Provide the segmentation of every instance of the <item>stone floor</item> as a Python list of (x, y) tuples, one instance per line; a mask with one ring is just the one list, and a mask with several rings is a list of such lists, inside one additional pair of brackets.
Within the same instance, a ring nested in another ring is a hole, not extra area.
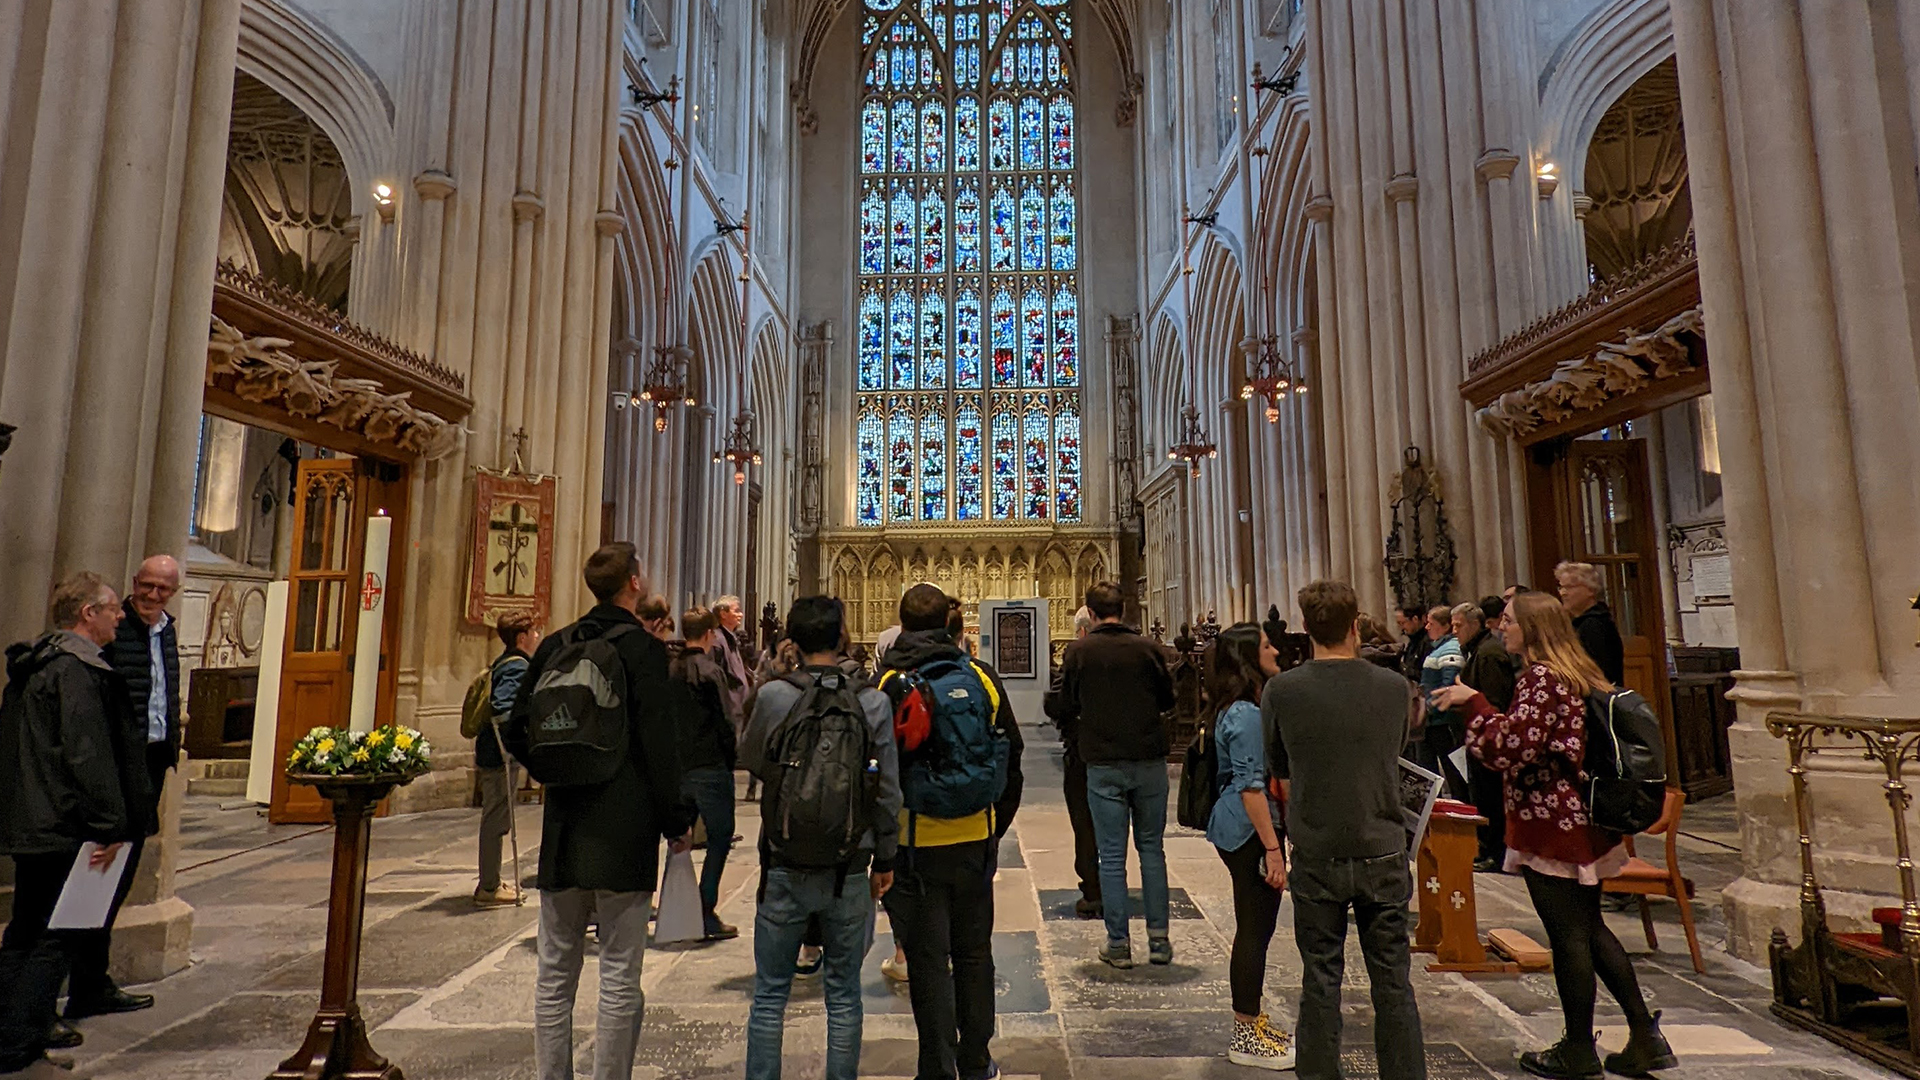
[[(1010, 1077), (1170, 1080), (1247, 1075), (1224, 1061), (1232, 910), (1225, 869), (1200, 834), (1175, 828), (1168, 839), (1177, 956), (1172, 967), (1116, 972), (1093, 961), (1100, 925), (1072, 919), (1071, 842), (1049, 730), (1029, 733), (1027, 803), (1006, 843), (997, 887), (998, 1057)], [(197, 797), (189, 801), (178, 890), (196, 909), (193, 965), (150, 989), (160, 1001), (153, 1011), (87, 1021), (80, 1065), (104, 1080), (164, 1077), (259, 1080), (298, 1044), (316, 1001), (327, 889), (329, 829), (269, 826), (251, 804)], [(414, 1080), (531, 1079), (534, 907), (479, 912), (468, 902), (476, 811), (446, 811), (380, 821), (375, 825), (360, 998), (378, 1046)], [(1637, 915), (1611, 915), (1684, 1063), (1675, 1076), (1879, 1078), (1886, 1074), (1769, 1017), (1767, 975), (1719, 951), (1718, 892), (1739, 870), (1731, 799), (1690, 809), (1681, 860), (1700, 888), (1699, 911), (1709, 973), (1693, 973), (1673, 906), (1655, 908), (1661, 951), (1648, 952)], [(646, 962), (647, 1021), (636, 1076), (649, 1079), (740, 1076), (752, 969), (750, 932), (735, 943), (651, 950)], [(1551, 976), (1476, 979), (1415, 971), (1435, 1080), (1517, 1076), (1514, 1054), (1556, 1038), (1560, 1021)], [(866, 966), (865, 1075), (910, 1076), (916, 1048), (907, 1001), (877, 970), (889, 943), (884, 929)], [(819, 1076), (825, 1035), (819, 986), (801, 983), (789, 1016), (788, 1077)], [(1479, 878), (1481, 925), (1517, 927), (1545, 941), (1516, 878)], [(1349, 961), (1348, 1073), (1373, 1076), (1364, 970), (1355, 954)], [(1285, 911), (1270, 963), (1269, 1006), (1278, 1021), (1293, 1016), (1299, 968)], [(750, 843), (729, 864), (722, 915), (750, 929), (756, 872)], [(521, 863), (530, 883), (539, 843), (539, 809), (520, 810)], [(580, 994), (579, 1061), (591, 1060), (592, 960)], [(1604, 1042), (1619, 1040), (1620, 1017), (1603, 1003)], [(743, 807), (742, 833), (755, 835), (751, 808)]]

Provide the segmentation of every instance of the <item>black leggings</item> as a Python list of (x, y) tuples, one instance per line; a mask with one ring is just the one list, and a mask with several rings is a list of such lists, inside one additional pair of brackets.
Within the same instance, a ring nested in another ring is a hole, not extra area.
[(1523, 868), (1523, 877), (1536, 910), (1547, 931), (1568, 1039), (1577, 1042), (1591, 1042), (1597, 993), (1596, 973), (1620, 1006), (1632, 1028), (1642, 1028), (1651, 1018), (1627, 952), (1602, 919), (1600, 887)]
[[(1257, 832), (1248, 842), (1232, 853), (1217, 848), (1231, 875), (1236, 926), (1230, 962), (1230, 984), (1233, 1010), (1242, 1016), (1260, 1015), (1270, 942), (1275, 931), (1283, 892), (1266, 884), (1263, 871), (1265, 849)], [(1224, 797), (1238, 797), (1236, 792)]]

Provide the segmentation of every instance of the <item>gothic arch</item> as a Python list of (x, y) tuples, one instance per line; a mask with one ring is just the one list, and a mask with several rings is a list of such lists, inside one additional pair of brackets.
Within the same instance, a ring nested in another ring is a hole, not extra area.
[(1544, 76), (1541, 98), (1541, 142), (1548, 159), (1558, 163), (1569, 180), (1578, 182), (1577, 165), (1585, 160), (1588, 145), (1605, 112), (1640, 78), (1675, 52), (1668, 0), (1611, 0), (1579, 25), (1559, 47)]
[[(1154, 453), (1163, 456), (1172, 444), (1179, 426), (1179, 415), (1189, 396), (1186, 378), (1185, 334), (1169, 313), (1163, 311), (1155, 321), (1147, 362), (1147, 385), (1143, 403), (1147, 441)], [(1149, 475), (1153, 472), (1157, 463), (1149, 461)]]
[(741, 295), (729, 244), (709, 248), (692, 273), (688, 319), (688, 341), (695, 353), (689, 374), (689, 388), (703, 405), (710, 405), (719, 410), (723, 421), (730, 419), (736, 403), (736, 383), (742, 361)]
[(244, 0), (241, 9), (236, 66), (292, 102), (327, 133), (340, 153), (352, 183), (354, 212), (364, 214), (372, 209), (372, 187), (392, 166), (395, 139), (392, 100), (376, 75), (348, 44), (284, 0)]
[[(1238, 258), (1224, 243), (1210, 235), (1203, 245), (1192, 291), (1193, 310), (1187, 314), (1193, 340), (1192, 357), (1196, 365), (1195, 384), (1201, 407), (1225, 400), (1237, 387), (1244, 364), (1242, 344), (1248, 334), (1246, 330), (1243, 276)], [(1211, 419), (1203, 416), (1203, 425)]]

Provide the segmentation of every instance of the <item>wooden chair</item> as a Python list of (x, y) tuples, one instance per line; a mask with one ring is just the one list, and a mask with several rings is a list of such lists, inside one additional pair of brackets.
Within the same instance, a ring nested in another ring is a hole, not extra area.
[(1630, 860), (1620, 874), (1601, 883), (1604, 892), (1637, 896), (1648, 946), (1657, 950), (1658, 946), (1651, 914), (1650, 897), (1666, 897), (1677, 902), (1695, 971), (1705, 974), (1692, 907), (1694, 884), (1682, 875), (1678, 863), (1677, 840), (1685, 798), (1684, 792), (1671, 788), (1667, 790), (1662, 817), (1644, 832), (1648, 835), (1665, 836), (1665, 868), (1659, 867), (1640, 859), (1634, 849), (1634, 837), (1625, 838)]

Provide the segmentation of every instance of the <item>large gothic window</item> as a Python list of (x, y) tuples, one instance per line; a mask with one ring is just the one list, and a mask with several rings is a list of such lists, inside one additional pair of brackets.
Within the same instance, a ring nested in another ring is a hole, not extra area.
[(860, 117), (857, 337), (856, 520), (862, 526), (917, 522), (1077, 522), (1082, 516), (1080, 252), (1073, 23), (1068, 0), (865, 0), (863, 15), (864, 78)]

